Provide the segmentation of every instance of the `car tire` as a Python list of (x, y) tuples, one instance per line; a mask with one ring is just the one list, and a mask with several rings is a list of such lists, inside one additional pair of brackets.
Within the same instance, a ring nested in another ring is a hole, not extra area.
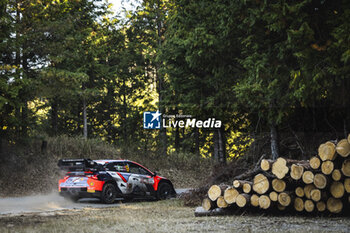
[(112, 204), (116, 198), (117, 194), (117, 191), (115, 186), (111, 183), (108, 183), (104, 185), (103, 188), (101, 195), (101, 201), (106, 204)]
[(170, 184), (166, 183), (160, 183), (158, 187), (157, 194), (157, 199), (162, 200), (168, 199), (169, 198), (173, 196), (174, 192), (173, 188)]

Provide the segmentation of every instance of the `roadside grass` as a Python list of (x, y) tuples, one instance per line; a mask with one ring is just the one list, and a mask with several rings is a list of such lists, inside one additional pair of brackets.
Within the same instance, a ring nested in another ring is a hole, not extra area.
[(120, 148), (97, 139), (84, 139), (80, 137), (69, 137), (64, 135), (62, 136), (46, 138), (47, 144), (46, 149), (42, 150), (42, 139), (31, 139), (24, 145), (12, 145), (7, 147), (0, 156), (0, 196), (15, 196), (30, 195), (40, 193), (48, 193), (57, 189), (58, 179), (64, 176), (64, 172), (60, 171), (57, 165), (57, 161), (62, 158), (80, 158), (103, 159), (116, 159), (120, 158), (127, 159), (140, 163), (153, 171), (157, 171), (159, 175), (165, 176), (171, 180), (176, 188), (197, 188), (202, 184), (208, 176), (208, 171), (210, 171), (213, 165), (211, 160), (198, 157), (192, 154), (176, 153), (168, 155), (160, 155), (134, 150), (130, 148), (121, 152)]
[(178, 199), (155, 202), (141, 202), (122, 204), (120, 206), (108, 208), (88, 208), (81, 210), (67, 210), (63, 211), (47, 212), (39, 214), (29, 214), (15, 217), (6, 216), (4, 217), (0, 216), (0, 232), (38, 232), (49, 233), (66, 232), (64, 233), (77, 232), (91, 233), (98, 232), (310, 232), (349, 232), (350, 228), (350, 223), (347, 218), (336, 218), (284, 216), (283, 217), (273, 216), (263, 216), (255, 215), (237, 216), (195, 217), (193, 208), (185, 207), (182, 201)]

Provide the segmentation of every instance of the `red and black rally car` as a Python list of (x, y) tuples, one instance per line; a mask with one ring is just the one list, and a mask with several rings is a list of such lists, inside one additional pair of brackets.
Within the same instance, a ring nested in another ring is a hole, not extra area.
[(80, 198), (87, 197), (93, 197), (100, 198), (102, 202), (108, 204), (113, 203), (118, 196), (129, 200), (136, 197), (141, 198), (165, 199), (176, 195), (173, 185), (170, 180), (160, 176), (141, 165), (135, 162), (127, 160), (101, 160), (79, 159), (61, 159), (58, 163), (59, 168), (67, 171), (65, 178), (59, 180), (59, 191), (60, 195), (70, 199), (76, 201)]

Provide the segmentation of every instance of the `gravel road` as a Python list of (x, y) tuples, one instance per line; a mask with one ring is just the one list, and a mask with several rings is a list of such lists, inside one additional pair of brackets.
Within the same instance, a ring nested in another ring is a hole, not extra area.
[[(47, 195), (40, 195), (20, 197), (8, 198), (0, 198), (0, 215), (17, 215), (25, 213), (38, 213), (45, 212), (62, 210), (71, 209), (96, 208), (106, 208), (118, 206), (122, 198), (116, 199), (115, 204), (102, 204), (98, 199), (90, 198), (84, 198), (75, 203), (67, 200), (60, 196), (56, 191), (52, 193)], [(181, 194), (191, 189), (176, 189), (177, 194)]]

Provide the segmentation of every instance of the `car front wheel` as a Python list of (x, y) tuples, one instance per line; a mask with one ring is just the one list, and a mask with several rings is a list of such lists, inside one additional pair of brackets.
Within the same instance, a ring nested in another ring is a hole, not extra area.
[(161, 200), (167, 199), (173, 196), (174, 192), (174, 191), (171, 185), (167, 183), (161, 183), (158, 188), (157, 193), (157, 198)]

